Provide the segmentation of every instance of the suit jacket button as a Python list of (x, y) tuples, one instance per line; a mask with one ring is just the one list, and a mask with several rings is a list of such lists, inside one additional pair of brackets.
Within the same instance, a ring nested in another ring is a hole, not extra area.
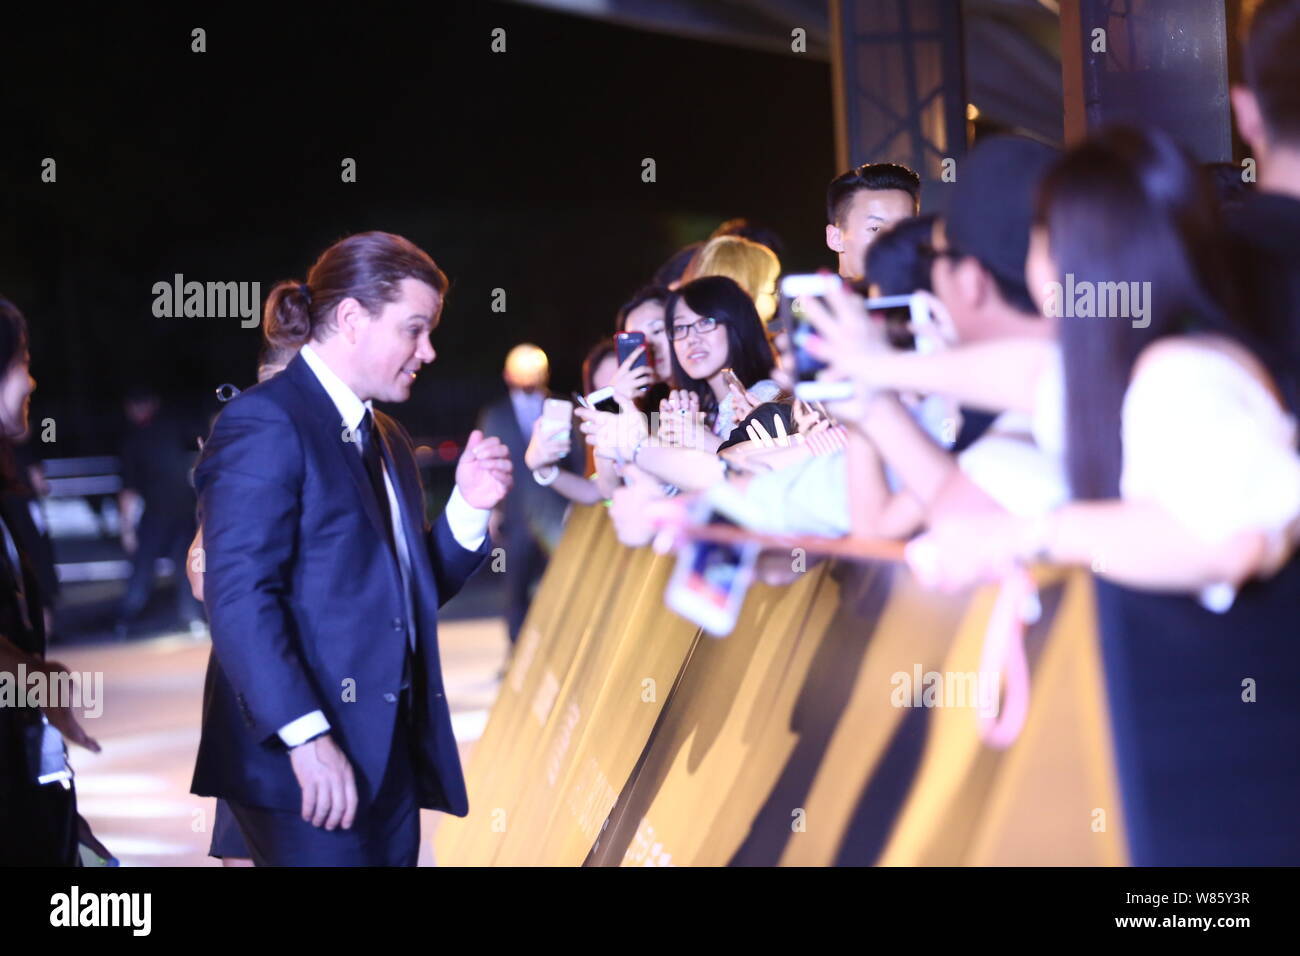
[(383, 696), (384, 700), (389, 703), (396, 703), (397, 699), (396, 695), (392, 693), (385, 693)]
[(400, 618), (394, 618), (392, 621), (392, 626), (394, 630), (402, 630), (404, 627), (404, 621)]
[(435, 698), (441, 699), (443, 697), (443, 693), (441, 692), (435, 692)]

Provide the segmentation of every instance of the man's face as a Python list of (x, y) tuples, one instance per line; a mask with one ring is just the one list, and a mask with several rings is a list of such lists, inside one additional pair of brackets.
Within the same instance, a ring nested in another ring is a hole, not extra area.
[(359, 324), (355, 350), (352, 357), (359, 398), (391, 402), (404, 402), (409, 398), (411, 386), (420, 367), (434, 360), (436, 354), (430, 342), (430, 333), (437, 323), (441, 304), (439, 295), (426, 283), (410, 277), (401, 280), (399, 297), (384, 306), (379, 315)]
[(863, 275), (866, 252), (877, 236), (899, 221), (913, 216), (915, 207), (910, 194), (902, 190), (858, 190), (851, 198), (841, 222), (827, 226), (826, 240), (828, 247), (839, 254), (839, 272), (843, 277), (857, 279)]

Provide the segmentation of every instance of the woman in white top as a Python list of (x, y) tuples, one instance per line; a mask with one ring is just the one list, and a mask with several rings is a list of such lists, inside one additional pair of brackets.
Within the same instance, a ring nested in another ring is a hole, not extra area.
[(1027, 285), (1043, 311), (1060, 322), (1059, 343), (1000, 342), (958, 349), (930, 358), (857, 353), (839, 324), (822, 322), (839, 372), (873, 385), (943, 391), (972, 404), (1030, 413), (1039, 446), (1062, 451), (1072, 500), (1048, 512), (1025, 516), (996, 509), (948, 516), (910, 546), (913, 567), (936, 584), (958, 586), (994, 576), (1014, 563), (1035, 559), (1090, 567), (1096, 572), (1099, 617), (1131, 860), (1140, 865), (1300, 864), (1300, 830), (1293, 821), (1300, 798), (1300, 763), (1293, 758), (1300, 727), (1300, 459), (1297, 449), (1295, 370), (1281, 364), (1283, 349), (1252, 341), (1231, 319), (1235, 297), (1212, 195), (1194, 167), (1163, 134), (1112, 129), (1065, 154), (1043, 184), (1027, 267)]

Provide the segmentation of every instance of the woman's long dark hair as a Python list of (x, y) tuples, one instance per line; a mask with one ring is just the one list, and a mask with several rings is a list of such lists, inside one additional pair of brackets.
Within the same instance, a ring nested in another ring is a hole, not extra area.
[[(0, 377), (6, 374), (28, 349), (28, 340), (26, 320), (19, 309), (7, 299), (0, 297)], [(15, 436), (10, 435), (10, 422), (0, 420), (0, 492), (6, 492), (14, 489), (18, 483), (15, 455)]]
[(1117, 127), (1103, 131), (1065, 154), (1045, 177), (1039, 192), (1036, 223), (1047, 227), (1058, 282), (1090, 283), (1096, 292), (1106, 283), (1148, 283), (1146, 327), (1137, 328), (1130, 317), (1060, 317), (1059, 323), (1065, 375), (1066, 463), (1073, 496), (1078, 499), (1118, 498), (1122, 459), (1120, 420), (1123, 401), (1138, 355), (1151, 343), (1168, 336), (1197, 331), (1226, 335), (1251, 347), (1243, 331), (1232, 323), (1235, 300), (1215, 197), (1206, 179), (1169, 137), (1158, 131)]
[(728, 350), (727, 364), (746, 387), (771, 376), (775, 362), (764, 328), (753, 301), (737, 283), (723, 276), (707, 276), (683, 285), (669, 296), (665, 304), (665, 320), (669, 330), (674, 386), (695, 392), (707, 420), (711, 425), (716, 416), (717, 400), (707, 381), (694, 379), (687, 374), (678, 359), (671, 332), (677, 303), (684, 300), (691, 310), (701, 317), (714, 317), (726, 331)]

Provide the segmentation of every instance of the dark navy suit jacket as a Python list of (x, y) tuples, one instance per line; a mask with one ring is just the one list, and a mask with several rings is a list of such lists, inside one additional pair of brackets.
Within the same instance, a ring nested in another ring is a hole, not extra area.
[[(408, 633), (399, 566), (384, 536), (380, 513), (356, 445), (346, 440), (337, 407), (300, 354), (281, 374), (240, 394), (226, 406), (215, 423), (195, 473), (205, 552), (205, 596), (214, 644), (205, 684), (202, 731), (191, 792), (264, 807), (297, 810), (302, 796), (277, 730), (313, 710), (323, 711), (332, 735), (353, 765), (362, 807), (372, 800), (383, 779), (394, 734)], [(425, 519), (422, 487), (409, 435), (387, 415), (375, 412), (376, 429), (402, 512), (408, 550), (417, 638), (412, 679), (419, 806), (466, 816), (467, 796), (442, 679), (437, 640), (437, 608), (455, 594), (488, 554), (490, 539), (472, 553), (456, 542), (444, 514), (432, 527)]]

